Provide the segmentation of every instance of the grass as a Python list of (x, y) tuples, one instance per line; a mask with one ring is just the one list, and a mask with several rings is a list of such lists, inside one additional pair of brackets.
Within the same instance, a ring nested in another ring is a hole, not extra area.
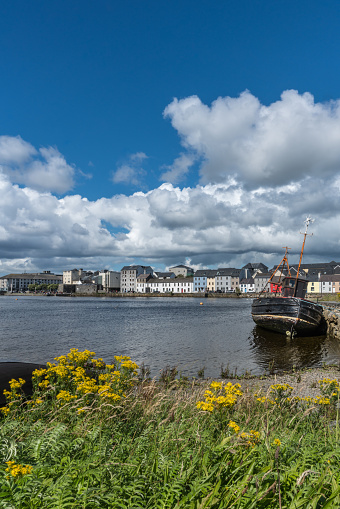
[[(163, 381), (138, 380), (134, 366), (126, 358), (108, 368), (92, 356), (80, 358), (74, 354), (71, 364), (56, 364), (55, 369), (35, 377), (35, 391), (29, 403), (21, 396), (21, 382), (12, 383), (7, 405), (3, 411), (0, 430), (0, 508), (31, 509), (60, 508), (153, 508), (223, 509), (227, 508), (331, 508), (340, 506), (340, 473), (338, 467), (340, 458), (338, 410), (339, 388), (337, 381), (327, 380), (320, 384), (323, 400), (299, 400), (291, 397), (289, 385), (274, 385), (267, 396), (241, 391), (238, 385), (189, 381), (174, 377), (171, 369), (166, 371)], [(109, 376), (101, 384), (99, 375), (112, 373), (110, 389), (103, 390), (109, 383)], [(85, 392), (85, 378), (93, 380), (92, 391)], [(118, 394), (122, 387), (121, 397), (115, 399), (108, 394)], [(72, 383), (78, 372), (79, 379)]]

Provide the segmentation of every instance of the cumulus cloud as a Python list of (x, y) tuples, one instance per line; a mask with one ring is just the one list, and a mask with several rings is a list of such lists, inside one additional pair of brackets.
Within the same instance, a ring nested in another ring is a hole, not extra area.
[[(248, 91), (235, 98), (219, 98), (210, 106), (204, 105), (197, 96), (175, 101), (166, 108), (165, 113), (181, 137), (183, 148), (171, 167), (163, 168), (164, 184), (147, 192), (140, 191), (145, 172), (143, 165), (148, 157), (142, 152), (134, 153), (113, 173), (113, 182), (137, 185), (139, 191), (127, 196), (121, 194), (91, 201), (77, 194), (57, 198), (50, 191), (60, 192), (73, 184), (74, 170), (56, 149), (48, 148), (37, 150), (19, 137), (0, 137), (0, 269), (1, 273), (32, 269), (61, 271), (72, 267), (120, 269), (125, 264), (142, 262), (159, 267), (184, 262), (198, 268), (206, 266), (240, 266), (252, 261), (261, 261), (270, 267), (282, 258), (282, 245), (291, 247), (291, 262), (297, 262), (302, 240), (299, 234), (307, 214), (317, 219), (312, 227), (313, 235), (307, 242), (305, 262), (340, 260), (340, 132), (339, 101), (323, 104), (315, 103), (311, 95), (286, 90), (278, 102), (265, 106)], [(175, 183), (194, 171), (193, 164), (200, 165), (201, 182), (194, 187), (176, 187)]]
[(315, 102), (313, 96), (309, 93), (300, 94), (294, 90), (289, 90), (282, 93), (280, 100), (267, 106), (261, 104), (259, 100), (246, 90), (238, 98), (220, 97), (209, 106), (205, 105), (196, 95), (181, 100), (175, 99), (165, 109), (164, 116), (170, 119), (173, 126), (179, 133), (183, 146), (202, 160), (200, 172), (202, 183), (215, 182), (225, 182), (231, 175), (248, 187), (267, 186), (279, 186), (303, 179), (308, 176), (330, 178), (339, 172), (340, 164), (340, 104), (339, 100), (323, 104)]
[(188, 154), (182, 154), (177, 158), (176, 158), (172, 165), (168, 166), (164, 166), (165, 172), (161, 175), (160, 180), (161, 180), (175, 184), (177, 184), (182, 181), (195, 161), (195, 156)]
[(148, 158), (146, 154), (142, 152), (138, 152), (129, 156), (128, 162), (121, 164), (117, 169), (112, 175), (112, 179), (113, 183), (120, 183), (128, 185), (138, 186), (142, 186), (142, 181), (146, 174), (146, 172), (141, 165), (142, 161)]
[(24, 185), (40, 191), (48, 191), (62, 194), (73, 188), (75, 171), (73, 166), (69, 165), (62, 154), (55, 147), (41, 148), (37, 151), (32, 145), (25, 141), (20, 137), (0, 136), (0, 169), (2, 173), (7, 175), (13, 183)]
[(169, 266), (182, 260), (189, 260), (195, 267), (212, 266), (240, 266), (250, 261), (262, 261), (271, 266), (281, 257), (282, 246), (288, 245), (297, 261), (302, 239), (298, 232), (303, 228), (303, 221), (307, 213), (317, 218), (312, 229), (315, 235), (307, 242), (308, 261), (339, 259), (340, 248), (339, 234), (340, 212), (339, 189), (334, 186), (328, 187), (323, 182), (308, 177), (299, 184), (268, 189), (264, 188), (248, 191), (234, 182), (203, 185), (181, 189), (168, 183), (148, 192), (138, 192), (130, 196), (118, 195), (91, 201), (78, 195), (72, 195), (59, 199), (51, 194), (13, 185), (3, 174), (0, 179), (0, 193), (3, 198), (0, 203), (0, 269), (27, 266), (42, 269), (62, 270), (75, 266), (94, 268), (108, 267), (119, 269), (126, 264), (141, 260), (148, 264)]
[(15, 137), (7, 136), (0, 136), (0, 164), (3, 165), (13, 165), (11, 164), (19, 165), (29, 160), (33, 156), (37, 154), (36, 149), (32, 145), (25, 141), (19, 136)]

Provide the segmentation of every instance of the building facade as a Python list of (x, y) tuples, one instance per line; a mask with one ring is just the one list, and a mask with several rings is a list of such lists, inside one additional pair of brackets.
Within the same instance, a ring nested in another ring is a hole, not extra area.
[(63, 276), (54, 274), (49, 271), (45, 271), (42, 273), (35, 273), (13, 274), (9, 274), (0, 278), (0, 289), (4, 291), (13, 292), (15, 293), (20, 292), (25, 292), (29, 290), (29, 285), (33, 284), (37, 285), (44, 284), (48, 285), (51, 284), (58, 284), (58, 285), (62, 282)]
[(153, 274), (153, 270), (150, 266), (132, 265), (130, 266), (124, 266), (121, 270), (121, 284), (120, 289), (122, 293), (135, 292), (137, 291), (137, 277), (141, 274)]
[(169, 271), (174, 273), (177, 276), (181, 276), (186, 277), (195, 275), (194, 274), (194, 270), (190, 267), (183, 265), (177, 265), (177, 266), (169, 268)]
[(120, 291), (121, 279), (121, 273), (116, 271), (112, 271), (104, 270), (104, 271), (98, 273), (98, 285), (101, 285), (103, 289), (107, 292), (111, 292)]

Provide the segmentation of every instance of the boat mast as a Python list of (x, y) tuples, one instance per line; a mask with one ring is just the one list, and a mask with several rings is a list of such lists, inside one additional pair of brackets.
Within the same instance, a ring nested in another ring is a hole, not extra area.
[[(278, 284), (275, 293), (277, 293), (277, 291), (285, 265), (287, 265), (288, 274), (289, 276), (291, 275), (287, 255), (290, 248), (288, 247), (284, 247), (285, 251), (284, 255), (282, 259), (279, 264), (274, 271), (271, 276), (266, 283), (266, 284), (262, 290), (261, 290), (260, 294), (262, 294), (267, 286), (271, 281), (274, 277), (279, 269), (281, 268), (281, 270)], [(281, 267), (282, 264), (282, 269)]]
[(300, 256), (298, 267), (295, 284), (294, 291), (294, 297), (296, 296), (297, 284), (300, 271), (301, 264), (302, 260), (305, 243), (307, 235), (308, 228), (310, 223), (314, 222), (314, 221), (311, 217), (307, 217), (305, 221), (304, 221), (306, 224), (306, 228), (304, 233), (304, 237), (302, 246)]

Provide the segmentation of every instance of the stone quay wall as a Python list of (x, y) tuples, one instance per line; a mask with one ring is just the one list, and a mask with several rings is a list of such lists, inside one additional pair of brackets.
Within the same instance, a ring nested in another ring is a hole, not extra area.
[(325, 319), (327, 326), (327, 333), (332, 336), (340, 340), (340, 304), (335, 303), (330, 305), (330, 303), (323, 305), (324, 312), (323, 310), (323, 315)]

